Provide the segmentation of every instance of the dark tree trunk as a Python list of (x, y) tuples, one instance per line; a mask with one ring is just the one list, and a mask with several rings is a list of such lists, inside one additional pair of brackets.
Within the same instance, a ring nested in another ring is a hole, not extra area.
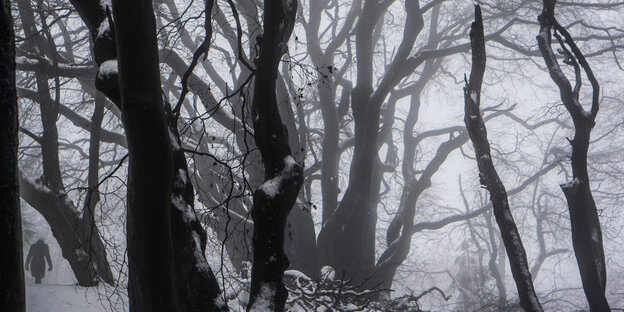
[(369, 280), (375, 269), (375, 235), (380, 184), (382, 173), (378, 153), (379, 127), (382, 104), (389, 93), (399, 81), (404, 62), (409, 56), (417, 36), (423, 27), (423, 19), (418, 1), (405, 1), (405, 9), (407, 13), (403, 37), (392, 62), (375, 89), (373, 85), (373, 53), (375, 41), (373, 34), (378, 22), (392, 2), (382, 2), (367, 0), (364, 4), (356, 28), (357, 83), (351, 94), (351, 101), (355, 130), (355, 139), (348, 186), (338, 207), (328, 216), (324, 215), (325, 222), (317, 240), (321, 256), (321, 265), (331, 265), (338, 272), (345, 272), (347, 278), (352, 278), (352, 283), (363, 285), (365, 280)]
[(215, 276), (207, 262), (204, 255), (207, 238), (206, 233), (195, 213), (194, 206), (194, 191), (191, 181), (184, 152), (180, 147), (181, 143), (177, 127), (177, 120), (167, 103), (165, 110), (169, 130), (171, 134), (173, 149), (174, 185), (171, 197), (171, 227), (175, 266), (174, 270), (176, 281), (176, 289), (181, 311), (195, 312), (206, 311), (228, 311), (227, 307), (221, 296), (220, 288)]
[[(595, 123), (595, 119), (599, 109), (599, 84), (584, 56), (566, 29), (558, 23), (554, 15), (556, 0), (544, 0), (543, 12), (538, 18), (540, 25), (540, 31), (537, 37), (538, 45), (552, 79), (559, 88), (562, 102), (572, 118), (575, 129), (574, 138), (570, 141), (572, 148), (571, 160), (573, 181), (560, 185), (568, 202), (573, 246), (577, 260), (584, 289), (591, 311), (611, 311), (605, 296), (606, 282), (606, 269), (600, 224), (596, 206), (591, 191), (587, 168), (587, 157), (591, 131)], [(567, 58), (566, 63), (574, 67), (576, 82), (574, 89), (561, 69), (551, 46), (552, 36), (553, 31), (561, 50)], [(584, 71), (592, 87), (592, 102), (590, 112), (584, 109), (579, 100), (582, 71)]]
[(0, 288), (0, 310), (20, 312), (25, 311), (25, 301), (22, 244), (22, 236), (21, 213), (19, 202), (18, 171), (17, 160), (18, 136), (18, 116), (17, 99), (15, 83), (15, 40), (10, 1), (2, 0), (0, 4), (0, 161), (2, 165), (0, 169), (0, 237), (0, 281), (2, 281)]
[(521, 305), (526, 311), (539, 312), (543, 311), (535, 293), (526, 255), (520, 236), (509, 207), (506, 189), (499, 177), (493, 163), (485, 125), (479, 108), (482, 82), (486, 66), (486, 58), (484, 32), (480, 6), (475, 5), (475, 22), (472, 23), (470, 35), (472, 54), (472, 68), (469, 81), (464, 88), (465, 112), (464, 121), (471, 140), (473, 144), (479, 170), (480, 182), (489, 192), (495, 218), (501, 232), (502, 237), (508, 256), (513, 277), (516, 284)]
[[(165, 115), (167, 124), (166, 137), (171, 140), (170, 150), (173, 160), (171, 171), (173, 178), (173, 188), (168, 201), (170, 205), (170, 216), (171, 238), (173, 244), (174, 260), (174, 276), (176, 283), (177, 299), (183, 311), (223, 311), (228, 309), (220, 299), (221, 292), (216, 279), (204, 255), (206, 240), (206, 233), (199, 223), (194, 210), (194, 191), (189, 177), (187, 164), (183, 149), (181, 149), (176, 117), (166, 102), (166, 106), (158, 106)], [(116, 46), (116, 36), (106, 12), (106, 8), (100, 0), (71, 0), (92, 35), (94, 42), (94, 49), (95, 61), (99, 68), (99, 74), (96, 78), (96, 87), (118, 106), (122, 107), (120, 92), (118, 72), (113, 71), (102, 71), (107, 61), (116, 62), (117, 53)]]
[(175, 287), (173, 246), (172, 242), (170, 205), (173, 186), (173, 162), (172, 147), (165, 117), (161, 91), (156, 27), (151, 0), (130, 1), (113, 0), (113, 11), (118, 62), (122, 115), (128, 143), (129, 160), (128, 179), (128, 200), (127, 233), (129, 280), (129, 299), (131, 311), (179, 311)]
[(288, 294), (283, 283), (284, 270), (290, 265), (284, 250), (284, 231), (288, 215), (296, 200), (303, 181), (303, 169), (293, 158), (289, 144), (288, 133), (279, 114), (276, 96), (276, 83), (280, 59), (287, 49), (288, 40), (294, 27), (297, 3), (289, 0), (264, 2), (264, 33), (262, 37), (258, 37), (260, 49), (256, 72), (252, 105), (252, 117), (254, 125), (254, 137), (261, 154), (264, 165), (264, 183), (254, 192), (254, 203), (251, 214), (254, 221), (253, 246), (253, 261), (249, 304), (247, 308), (250, 311), (283, 311)]
[[(78, 281), (80, 286), (96, 286), (101, 279), (110, 284), (115, 283), (106, 256), (106, 251), (103, 243), (90, 216), (80, 216), (78, 210), (72, 202), (67, 198), (59, 163), (58, 133), (56, 125), (60, 103), (60, 85), (58, 77), (49, 77), (42, 73), (35, 73), (43, 131), (42, 135), (36, 139), (41, 146), (41, 150), (43, 166), (43, 175), (39, 181), (21, 179), (20, 195), (46, 219), (62, 251), (63, 256), (69, 263)], [(38, 55), (49, 55), (55, 64), (58, 55), (50, 34), (46, 26), (39, 32), (35, 27), (35, 20), (33, 12), (38, 11), (41, 17), (45, 16), (43, 9), (40, 5), (35, 11), (28, 1), (18, 1), (18, 7), (26, 35), (30, 40), (26, 41), (24, 45), (27, 50)], [(56, 87), (54, 100), (51, 98), (48, 78), (54, 78)]]

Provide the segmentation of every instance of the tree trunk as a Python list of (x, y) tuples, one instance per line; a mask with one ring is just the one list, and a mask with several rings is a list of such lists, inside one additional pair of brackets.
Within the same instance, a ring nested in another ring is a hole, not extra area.
[(501, 232), (502, 237), (508, 256), (513, 277), (516, 284), (520, 300), (520, 304), (526, 311), (539, 312), (543, 311), (535, 292), (526, 255), (520, 236), (509, 207), (506, 189), (499, 177), (492, 160), (490, 147), (484, 122), (479, 108), (482, 82), (486, 66), (486, 60), (485, 43), (482, 18), (480, 6), (475, 5), (475, 22), (472, 23), (470, 35), (472, 54), (472, 68), (469, 81), (464, 88), (465, 112), (464, 121), (474, 147), (478, 166), (481, 185), (484, 185), (489, 192), (495, 218)]
[(2, 0), (0, 4), (0, 153), (0, 206), (0, 248), (0, 279), (3, 283), (0, 287), (0, 309), (6, 311), (24, 312), (26, 307), (25, 302), (22, 238), (21, 212), (19, 203), (17, 153), (18, 143), (18, 111), (15, 81), (15, 40), (10, 1)]
[[(568, 202), (570, 217), (573, 247), (579, 268), (583, 286), (591, 311), (611, 311), (605, 295), (606, 285), (606, 268), (600, 224), (596, 205), (592, 196), (587, 168), (587, 157), (591, 131), (595, 123), (595, 119), (599, 109), (599, 84), (584, 56), (566, 29), (557, 22), (554, 15), (555, 0), (544, 0), (543, 13), (539, 16), (540, 30), (537, 39), (539, 48), (550, 74), (551, 78), (559, 88), (562, 102), (572, 118), (575, 129), (574, 138), (570, 141), (572, 148), (571, 160), (573, 181), (560, 185)], [(566, 64), (573, 65), (577, 82), (574, 89), (561, 69), (551, 46), (553, 30), (562, 52), (567, 58)], [(592, 102), (590, 111), (586, 111), (580, 103), (579, 96), (581, 84), (581, 69), (585, 73), (592, 86)]]
[(119, 75), (119, 83), (123, 121), (128, 143), (129, 162), (128, 177), (127, 239), (129, 276), (129, 299), (131, 311), (179, 311), (175, 287), (173, 246), (172, 242), (170, 205), (173, 186), (173, 158), (170, 137), (165, 118), (163, 101), (161, 91), (157, 40), (155, 31), (156, 27), (151, 0), (128, 1), (113, 0), (113, 8)]
[(171, 227), (175, 265), (174, 270), (176, 281), (176, 289), (181, 311), (195, 312), (206, 311), (228, 311), (227, 306), (221, 297), (221, 291), (215, 276), (204, 255), (207, 238), (206, 233), (195, 213), (194, 206), (194, 191), (191, 181), (184, 152), (180, 147), (181, 142), (179, 138), (177, 119), (171, 111), (169, 105), (165, 105), (165, 111), (173, 147), (174, 184), (171, 199)]
[(289, 144), (288, 133), (282, 122), (277, 105), (276, 85), (279, 63), (287, 48), (288, 40), (294, 27), (297, 3), (289, 0), (275, 1), (266, 0), (264, 4), (264, 35), (258, 38), (260, 49), (254, 83), (254, 92), (252, 104), (252, 118), (254, 125), (254, 137), (261, 154), (264, 165), (264, 183), (254, 192), (254, 204), (251, 212), (254, 223), (253, 244), (253, 261), (248, 311), (283, 311), (288, 294), (283, 283), (284, 270), (290, 265), (284, 250), (284, 231), (288, 215), (296, 200), (303, 181), (303, 168), (293, 158)]

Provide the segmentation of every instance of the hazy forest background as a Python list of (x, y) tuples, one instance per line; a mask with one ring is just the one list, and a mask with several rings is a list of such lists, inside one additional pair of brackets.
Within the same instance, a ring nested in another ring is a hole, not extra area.
[(15, 81), (19, 116), (18, 177), (24, 253), (40, 237), (49, 244), (55, 269), (37, 286), (25, 271), (28, 311), (45, 311), (55, 304), (63, 311), (137, 311), (531, 311), (624, 311), (624, 111), (623, 107), (624, 2), (613, 0), (514, 0), (510, 1), (412, 0), (2, 0), (2, 9), (10, 5), (15, 35)]

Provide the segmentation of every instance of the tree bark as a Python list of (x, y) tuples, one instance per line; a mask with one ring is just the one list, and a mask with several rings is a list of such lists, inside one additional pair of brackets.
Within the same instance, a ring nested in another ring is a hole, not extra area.
[(281, 57), (287, 50), (288, 40), (294, 27), (297, 2), (292, 0), (272, 1), (266, 0), (264, 4), (264, 15), (263, 36), (257, 38), (260, 49), (254, 83), (254, 92), (252, 104), (252, 118), (254, 125), (254, 139), (260, 151), (264, 165), (264, 183), (254, 192), (254, 202), (251, 214), (254, 222), (253, 245), (253, 261), (248, 311), (283, 311), (288, 294), (283, 283), (284, 270), (290, 265), (284, 250), (284, 233), (287, 217), (296, 200), (303, 181), (303, 168), (293, 158), (289, 144), (288, 133), (281, 119), (277, 105), (276, 84)]
[(13, 29), (13, 22), (11, 12), (11, 5), (9, 0), (1, 0), (0, 5), (0, 161), (2, 165), (0, 169), (0, 218), (0, 266), (0, 279), (3, 283), (0, 287), (0, 309), (6, 311), (24, 312), (26, 307), (25, 302), (22, 237), (21, 212), (19, 202), (18, 169), (17, 163), (18, 133), (18, 111), (15, 81), (15, 37)]
[[(574, 137), (570, 142), (572, 149), (571, 161), (573, 180), (560, 186), (567, 200), (570, 216), (573, 248), (576, 256), (583, 286), (591, 311), (611, 311), (605, 295), (606, 285), (606, 268), (601, 229), (596, 205), (592, 196), (587, 168), (587, 157), (591, 131), (595, 123), (595, 119), (599, 109), (599, 84), (584, 56), (566, 29), (558, 23), (554, 15), (556, 0), (543, 0), (543, 11), (538, 18), (540, 25), (540, 31), (537, 37), (538, 45), (552, 80), (559, 87), (561, 100), (572, 118), (575, 129)], [(552, 32), (555, 36), (566, 59), (565, 63), (574, 67), (576, 82), (574, 89), (559, 66), (557, 59), (551, 47)], [(579, 96), (581, 85), (582, 69), (585, 73), (592, 86), (592, 102), (590, 111), (586, 111), (580, 103)]]
[(465, 113), (464, 121), (475, 151), (479, 172), (480, 182), (489, 192), (495, 218), (501, 232), (502, 237), (508, 256), (513, 277), (516, 284), (520, 300), (520, 304), (526, 311), (539, 312), (543, 311), (535, 292), (525, 251), (517, 228), (510, 210), (506, 190), (494, 166), (491, 155), (490, 145), (488, 141), (486, 128), (479, 108), (482, 82), (486, 66), (485, 40), (480, 5), (475, 5), (475, 20), (472, 24), (470, 35), (472, 54), (472, 68), (469, 80), (464, 88)]
[(173, 187), (173, 158), (170, 137), (165, 118), (163, 101), (161, 91), (157, 40), (155, 31), (156, 27), (151, 0), (130, 1), (113, 0), (113, 8), (119, 75), (119, 84), (123, 122), (126, 132), (129, 154), (127, 235), (129, 278), (129, 293), (130, 311), (179, 311), (175, 287), (173, 246), (172, 242), (170, 206)]

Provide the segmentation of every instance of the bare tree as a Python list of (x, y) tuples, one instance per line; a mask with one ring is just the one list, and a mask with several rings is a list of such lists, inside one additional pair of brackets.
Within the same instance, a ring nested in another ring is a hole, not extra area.
[[(537, 37), (539, 48), (551, 77), (559, 89), (562, 102), (572, 119), (575, 129), (575, 136), (570, 142), (572, 149), (571, 161), (573, 181), (560, 185), (568, 202), (570, 217), (573, 246), (577, 260), (585, 293), (592, 311), (611, 311), (605, 296), (606, 280), (606, 267), (602, 239), (602, 232), (595, 202), (592, 195), (587, 167), (587, 156), (589, 147), (591, 131), (595, 124), (595, 119), (599, 109), (599, 84), (584, 56), (567, 30), (557, 22), (554, 13), (556, 0), (543, 0), (543, 12), (539, 17), (540, 31)], [(565, 58), (564, 63), (573, 66), (576, 82), (574, 88), (563, 72), (551, 47), (551, 42), (554, 35)], [(592, 102), (590, 111), (585, 110), (580, 102), (579, 95), (582, 83), (582, 77), (583, 71), (592, 85)]]
[(129, 285), (130, 306), (133, 311), (177, 311), (178, 307), (173, 270), (174, 266), (170, 219), (170, 203), (173, 185), (173, 158), (171, 144), (165, 117), (160, 84), (160, 75), (154, 17), (151, 0), (133, 2), (113, 1), (113, 15), (115, 19), (115, 31), (122, 115), (128, 143), (129, 156), (127, 238), (128, 244)]
[(479, 171), (480, 183), (489, 191), (495, 217), (503, 239), (510, 263), (512, 274), (516, 283), (521, 305), (526, 311), (543, 311), (535, 292), (524, 247), (521, 240), (520, 235), (510, 210), (506, 190), (494, 166), (485, 126), (479, 109), (481, 93), (481, 88), (486, 67), (486, 54), (482, 15), (480, 5), (475, 5), (475, 20), (472, 24), (470, 35), (472, 54), (472, 68), (469, 80), (464, 88), (465, 113), (464, 121), (474, 147)]
[[(27, 179), (20, 173), (20, 194), (29, 204), (39, 211), (50, 225), (53, 234), (59, 243), (64, 257), (70, 264), (79, 284), (83, 286), (92, 286), (97, 285), (100, 279), (113, 285), (113, 277), (106, 256), (106, 250), (90, 213), (80, 215), (76, 206), (67, 196), (67, 190), (65, 186), (59, 160), (59, 137), (56, 123), (60, 109), (61, 93), (61, 83), (58, 75), (51, 70), (52, 75), (44, 72), (35, 72), (35, 78), (43, 133), (41, 135), (29, 134), (41, 147), (43, 174), (40, 179)], [(60, 57), (50, 31), (47, 26), (42, 1), (39, 0), (35, 9), (28, 0), (19, 0), (17, 4), (25, 35), (30, 39), (25, 42), (23, 49), (28, 53), (39, 56), (48, 57), (52, 60), (52, 64), (58, 64)], [(37, 12), (42, 23), (41, 31), (36, 29), (34, 12)], [(54, 79), (54, 98), (50, 95), (51, 89), (48, 83), (49, 78)]]
[(253, 245), (253, 262), (251, 280), (250, 297), (247, 309), (251, 311), (283, 311), (288, 294), (283, 283), (284, 271), (290, 266), (284, 250), (284, 232), (287, 218), (296, 200), (303, 181), (303, 168), (293, 159), (288, 137), (288, 133), (278, 110), (276, 95), (276, 81), (282, 56), (287, 50), (288, 40), (294, 27), (297, 8), (297, 2), (293, 0), (264, 1), (264, 15), (263, 34), (256, 38), (260, 47), (254, 79), (254, 93), (252, 103), (252, 117), (254, 125), (254, 138), (263, 158), (265, 182), (254, 192), (254, 205), (251, 212), (254, 222)]

